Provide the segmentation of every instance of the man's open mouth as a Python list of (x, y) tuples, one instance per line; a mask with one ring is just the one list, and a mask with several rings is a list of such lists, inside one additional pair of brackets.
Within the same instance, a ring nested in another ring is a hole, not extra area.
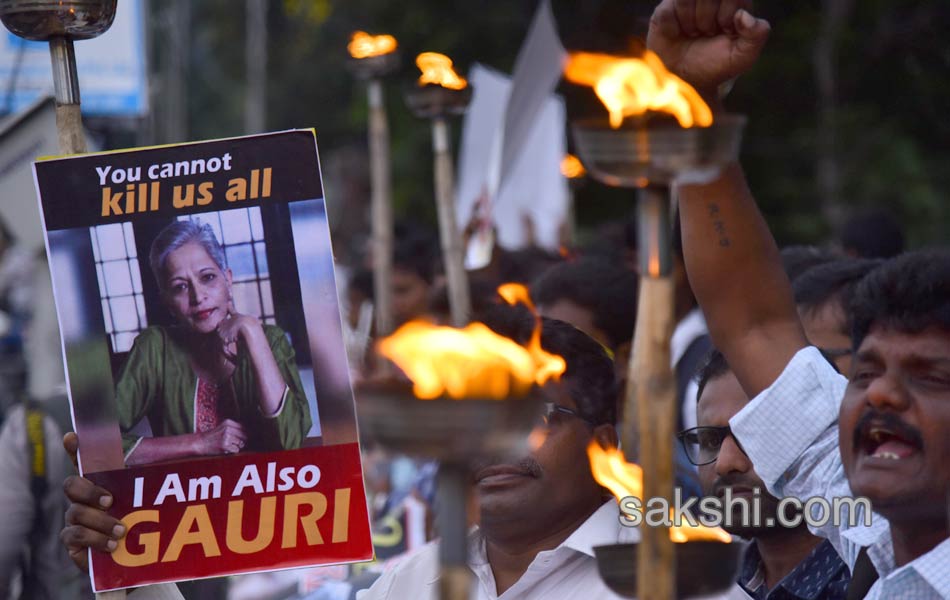
[(861, 452), (872, 458), (886, 460), (903, 460), (924, 449), (919, 432), (896, 417), (882, 419), (862, 419), (855, 431), (855, 447)]

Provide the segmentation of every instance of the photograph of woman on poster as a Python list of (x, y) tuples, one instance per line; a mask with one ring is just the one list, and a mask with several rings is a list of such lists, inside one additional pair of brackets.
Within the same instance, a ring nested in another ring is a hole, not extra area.
[[(244, 451), (273, 451), (299, 448), (311, 426), (308, 403), (295, 360), (294, 351), (282, 329), (235, 310), (232, 292), (232, 274), (226, 265), (225, 254), (211, 227), (196, 220), (174, 221), (160, 232), (151, 245), (149, 264), (157, 282), (163, 304), (175, 320), (175, 326), (149, 326), (137, 336), (116, 381), (116, 401), (127, 466), (202, 456), (233, 454)], [(136, 424), (147, 417), (153, 437), (142, 437), (132, 431)]]

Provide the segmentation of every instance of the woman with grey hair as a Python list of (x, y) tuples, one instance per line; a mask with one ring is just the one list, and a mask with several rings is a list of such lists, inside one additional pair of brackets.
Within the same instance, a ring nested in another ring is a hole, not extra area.
[[(299, 447), (312, 423), (292, 348), (281, 328), (262, 324), (257, 318), (235, 311), (232, 294), (232, 272), (226, 267), (224, 252), (209, 225), (194, 221), (175, 221), (162, 230), (152, 243), (149, 259), (163, 302), (177, 323), (173, 327), (151, 326), (138, 335), (119, 375), (116, 392), (126, 465), (144, 464), (190, 457), (238, 453), (242, 451), (269, 451)], [(153, 435), (147, 438), (131, 432), (143, 418), (147, 418)]]

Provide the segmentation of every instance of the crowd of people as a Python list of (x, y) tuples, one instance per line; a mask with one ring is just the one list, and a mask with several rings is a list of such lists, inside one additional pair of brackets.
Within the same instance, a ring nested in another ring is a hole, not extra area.
[[(943, 249), (905, 252), (900, 228), (884, 214), (858, 215), (828, 245), (778, 248), (736, 163), (710, 183), (677, 186), (678, 209), (674, 227), (675, 330), (670, 345), (677, 386), (676, 484), (686, 497), (762, 497), (760, 524), (738, 519), (727, 531), (746, 543), (732, 596), (760, 599), (950, 598), (950, 308), (950, 252)], [(593, 546), (639, 540), (639, 529), (622, 525), (617, 502), (593, 478), (585, 450), (592, 439), (615, 448), (637, 310), (636, 227), (627, 227), (609, 244), (576, 247), (565, 256), (533, 248), (514, 252), (496, 247), (491, 265), (470, 275), (473, 317), (506, 337), (525, 343), (536, 321), (522, 310), (506, 307), (495, 291), (499, 284), (517, 281), (528, 286), (542, 320), (542, 346), (567, 361), (562, 380), (544, 387), (546, 438), (531, 454), (511, 463), (482, 463), (475, 472), (469, 565), (474, 575), (473, 599), (616, 598), (598, 576)], [(437, 464), (386, 454), (364, 442), (364, 469), (377, 554), (377, 562), (310, 578), (320, 585), (290, 585), (284, 598), (394, 600), (438, 598), (438, 534), (431, 522), (440, 500), (433, 491)], [(663, 0), (654, 12), (647, 44), (665, 63), (721, 111), (718, 89), (750, 69), (767, 43), (770, 25), (747, 10), (743, 1)], [(409, 223), (398, 226), (391, 287), (396, 324), (416, 319), (449, 322), (448, 296), (439, 265), (437, 237), (426, 229)], [(104, 511), (112, 503), (110, 492), (74, 475), (64, 486), (70, 503), (61, 542), (80, 569), (86, 569), (86, 549), (110, 553), (126, 529)], [(350, 271), (344, 302), (349, 356), (359, 401), (359, 380), (373, 378), (377, 359), (371, 354), (373, 286), (368, 264)], [(821, 526), (764, 525), (786, 498), (868, 498), (867, 525), (844, 517)], [(0, 447), (30, 446), (14, 423), (23, 420), (22, 409), (8, 409)], [(28, 491), (31, 479), (25, 466), (7, 468), (8, 452), (2, 453), (5, 482), (17, 480)], [(173, 585), (135, 590), (132, 599), (181, 597)], [(4, 553), (0, 585), (23, 565), (18, 553)], [(231, 597), (254, 598), (254, 585), (235, 580)], [(15, 298), (3, 296), (0, 306), (16, 322)], [(80, 440), (67, 435), (66, 449), (74, 455)], [(9, 249), (7, 233), (0, 241), (0, 260)], [(33, 534), (25, 530), (18, 538), (26, 545)]]

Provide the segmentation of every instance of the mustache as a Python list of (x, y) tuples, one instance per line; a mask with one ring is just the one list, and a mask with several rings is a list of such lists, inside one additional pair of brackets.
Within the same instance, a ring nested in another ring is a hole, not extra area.
[(869, 433), (872, 424), (889, 430), (899, 437), (914, 444), (919, 447), (923, 448), (923, 441), (921, 433), (916, 429), (892, 413), (880, 411), (876, 409), (870, 409), (863, 414), (855, 426), (853, 437), (854, 448), (856, 448), (862, 443), (862, 439)]
[(538, 479), (543, 473), (543, 468), (536, 460), (530, 457), (524, 457), (515, 462), (502, 460), (498, 458), (479, 460), (473, 463), (472, 474), (476, 475), (482, 470), (490, 467), (502, 465), (514, 467)]

